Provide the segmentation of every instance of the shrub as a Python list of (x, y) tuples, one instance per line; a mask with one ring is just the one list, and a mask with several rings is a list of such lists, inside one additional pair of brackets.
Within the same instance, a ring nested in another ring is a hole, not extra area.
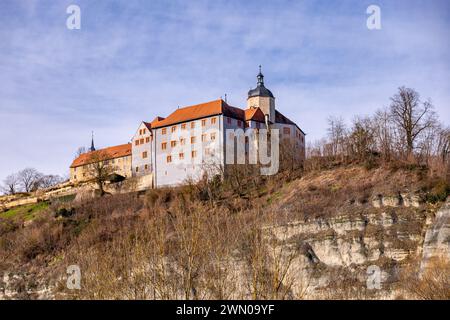
[(450, 194), (450, 184), (449, 182), (442, 179), (441, 179), (434, 185), (429, 193), (427, 193), (426, 197), (426, 201), (432, 203), (442, 202), (445, 201)]

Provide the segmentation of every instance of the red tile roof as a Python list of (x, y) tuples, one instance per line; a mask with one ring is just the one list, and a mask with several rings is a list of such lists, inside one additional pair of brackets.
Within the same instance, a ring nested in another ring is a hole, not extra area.
[[(251, 120), (261, 122), (265, 122), (265, 118), (264, 114), (260, 108), (254, 108), (254, 107), (245, 110), (231, 106), (221, 99), (186, 107), (180, 108), (171, 113), (167, 118), (157, 117), (150, 123), (152, 129), (173, 125), (179, 123), (222, 114), (226, 116), (245, 121)], [(276, 110), (275, 122), (294, 125), (303, 132), (295, 123)]]
[(151, 126), (154, 126), (159, 122), (165, 119), (165, 118), (158, 116), (154, 118), (150, 123)]
[(156, 128), (163, 127), (183, 122), (189, 121), (221, 114), (238, 119), (245, 120), (245, 115), (244, 110), (235, 107), (229, 106), (226, 102), (220, 99), (209, 102), (195, 105), (177, 109), (166, 118), (162, 118), (158, 117), (152, 122), (152, 128)]
[(71, 168), (89, 164), (93, 162), (92, 158), (96, 155), (102, 155), (102, 159), (104, 156), (104, 160), (108, 160), (121, 157), (130, 156), (131, 154), (131, 143), (126, 143), (128, 144), (124, 144), (101, 149), (95, 151), (82, 154), (71, 163)]
[(265, 118), (264, 114), (260, 108), (251, 107), (250, 109), (246, 109), (245, 112), (245, 120), (247, 121), (251, 120), (261, 122), (265, 122)]

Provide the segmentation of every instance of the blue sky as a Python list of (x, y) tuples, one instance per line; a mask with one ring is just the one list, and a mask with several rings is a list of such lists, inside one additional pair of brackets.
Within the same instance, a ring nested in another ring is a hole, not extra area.
[[(64, 1), (0, 0), (0, 178), (30, 165), (45, 173), (66, 174), (77, 147), (89, 145), (91, 130), (95, 131), (96, 146), (102, 147), (129, 142), (141, 120), (151, 120), (157, 115), (166, 116), (177, 107), (209, 101), (227, 94), (229, 104), (245, 108), (247, 91), (255, 85), (258, 65), (262, 63), (266, 86), (275, 94), (277, 108), (301, 126), (310, 142), (325, 135), (327, 117), (331, 115), (341, 116), (348, 121), (356, 114), (368, 114), (389, 104), (389, 99), (401, 85), (415, 88), (425, 100), (430, 97), (443, 121), (448, 124), (450, 89), (449, 81), (450, 57), (449, 43), (450, 1), (376, 1), (352, 0), (332, 1), (124, 1)], [(66, 25), (66, 9), (72, 3), (81, 7), (81, 30), (67, 30)], [(366, 26), (366, 9), (371, 3), (381, 7), (381, 30), (368, 30)]]

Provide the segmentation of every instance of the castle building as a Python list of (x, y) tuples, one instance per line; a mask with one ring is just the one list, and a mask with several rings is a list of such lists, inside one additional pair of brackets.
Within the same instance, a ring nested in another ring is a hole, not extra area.
[(112, 169), (110, 171), (123, 177), (128, 178), (132, 176), (131, 169), (132, 158), (131, 153), (131, 144), (129, 143), (120, 145), (97, 150), (95, 150), (93, 142), (92, 141), (90, 151), (79, 156), (73, 161), (70, 167), (70, 182), (76, 183), (88, 181), (94, 178), (95, 171), (94, 168), (94, 162), (98, 161), (102, 161)]
[[(172, 186), (182, 184), (190, 180), (194, 181), (203, 177), (206, 171), (214, 171), (218, 173), (225, 168), (228, 149), (226, 144), (234, 140), (235, 136), (231, 136), (230, 130), (245, 133), (251, 129), (258, 131), (262, 129), (279, 129), (280, 143), (289, 143), (289, 151), (296, 160), (301, 161), (305, 158), (305, 134), (297, 124), (287, 118), (276, 109), (275, 98), (271, 91), (265, 87), (261, 67), (257, 78), (257, 86), (248, 92), (247, 105), (245, 109), (230, 106), (227, 102), (221, 99), (177, 109), (165, 118), (157, 116), (152, 122), (141, 122), (131, 140), (131, 150), (125, 145), (113, 147), (106, 149), (116, 148), (123, 150), (120, 157), (126, 159), (127, 169), (119, 167), (116, 173), (139, 178), (151, 176), (152, 187)], [(80, 181), (79, 172), (89, 163), (90, 155), (100, 150), (81, 155), (71, 166), (71, 181)], [(245, 151), (249, 151), (249, 143), (258, 143), (246, 137), (245, 142)]]

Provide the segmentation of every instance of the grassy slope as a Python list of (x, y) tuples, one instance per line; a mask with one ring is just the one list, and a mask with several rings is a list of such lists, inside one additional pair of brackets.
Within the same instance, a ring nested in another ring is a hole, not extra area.
[(13, 208), (1, 213), (0, 214), (0, 218), (17, 219), (22, 219), (25, 221), (27, 221), (35, 218), (39, 213), (48, 208), (49, 205), (48, 202), (40, 202), (35, 204), (25, 205)]

